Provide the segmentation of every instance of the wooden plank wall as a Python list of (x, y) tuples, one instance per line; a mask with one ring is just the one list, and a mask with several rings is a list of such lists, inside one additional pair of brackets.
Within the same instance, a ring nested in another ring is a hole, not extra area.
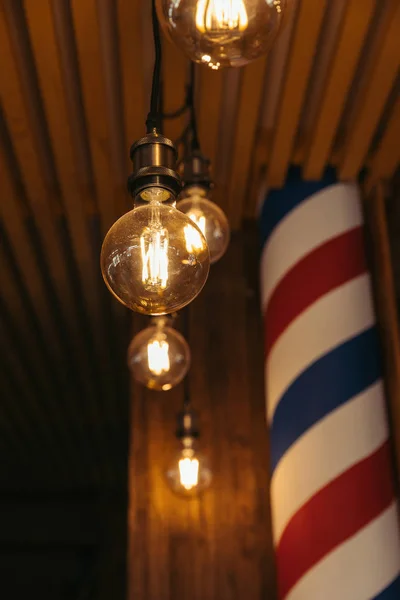
[(213, 465), (214, 481), (210, 489), (199, 499), (189, 500), (176, 497), (166, 486), (163, 475), (167, 459), (175, 447), (175, 415), (181, 406), (182, 392), (181, 388), (160, 394), (147, 392), (137, 386), (133, 386), (132, 424), (129, 466), (128, 599), (136, 600), (273, 600), (275, 596), (273, 554), (271, 538), (269, 506), (269, 467), (267, 431), (264, 416), (263, 364), (263, 336), (257, 288), (258, 271), (257, 234), (253, 230), (235, 236), (226, 257), (213, 267), (209, 280), (200, 296), (190, 308), (190, 342), (193, 360), (190, 375), (191, 400), (200, 412), (203, 449)]

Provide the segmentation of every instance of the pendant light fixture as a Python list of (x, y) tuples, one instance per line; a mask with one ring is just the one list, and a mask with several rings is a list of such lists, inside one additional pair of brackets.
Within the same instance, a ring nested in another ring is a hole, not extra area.
[(199, 448), (199, 432), (197, 415), (194, 411), (190, 409), (189, 403), (185, 402), (183, 410), (178, 416), (176, 436), (178, 441), (178, 447), (166, 471), (166, 476), (167, 482), (172, 491), (180, 495), (188, 497), (194, 497), (198, 495), (209, 487), (212, 481), (212, 472), (206, 457), (201, 452)]
[(181, 382), (185, 376), (190, 366), (190, 352), (188, 344), (182, 335), (172, 327), (172, 319), (167, 317), (153, 317), (150, 326), (139, 332), (133, 339), (128, 349), (128, 365), (135, 380), (150, 389), (161, 391), (166, 391), (171, 389)]
[(143, 314), (160, 315), (171, 313), (180, 309), (192, 301), (201, 290), (208, 276), (210, 260), (208, 248), (204, 235), (194, 222), (175, 208), (176, 197), (181, 189), (181, 179), (175, 170), (177, 154), (174, 144), (160, 133), (160, 92), (161, 44), (154, 0), (153, 1), (153, 28), (156, 58), (154, 69), (150, 111), (146, 121), (147, 135), (133, 144), (130, 154), (133, 165), (133, 173), (128, 180), (128, 189), (134, 200), (134, 209), (123, 216), (111, 227), (104, 240), (101, 252), (101, 269), (106, 284), (115, 297), (128, 308)]
[(287, 0), (157, 0), (157, 6), (160, 23), (171, 39), (191, 60), (208, 65), (212, 69), (234, 66), (242, 66), (263, 55), (268, 51), (280, 28), (284, 16)]
[(214, 263), (220, 259), (226, 251), (230, 240), (230, 229), (228, 219), (220, 207), (209, 199), (213, 185), (210, 176), (210, 161), (201, 153), (197, 129), (197, 125), (194, 102), (194, 90), (195, 70), (194, 63), (191, 63), (191, 81), (188, 96), (188, 101), (190, 113), (190, 128), (191, 140), (185, 149), (185, 155), (182, 163), (183, 167), (183, 173), (184, 187), (176, 207), (184, 213), (199, 227), (206, 239), (210, 254), (210, 262)]

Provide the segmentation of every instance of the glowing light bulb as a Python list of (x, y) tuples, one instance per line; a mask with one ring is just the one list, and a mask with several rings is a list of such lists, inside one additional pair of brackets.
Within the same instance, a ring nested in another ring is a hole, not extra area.
[(282, 23), (287, 2), (284, 0), (157, 0), (157, 11), (160, 22), (164, 30), (170, 37), (193, 61), (208, 65), (213, 70), (233, 66), (242, 66), (267, 53)]
[(239, 33), (244, 31), (248, 25), (248, 21), (247, 12), (243, 0), (198, 0), (196, 11), (196, 26), (199, 31), (212, 39), (221, 42), (226, 39), (233, 40), (235, 32)]
[[(109, 289), (119, 301), (131, 309), (144, 314), (159, 315), (171, 313), (181, 309), (193, 300), (201, 290), (207, 278), (209, 269), (209, 253), (206, 241), (202, 233), (192, 221), (173, 206), (162, 202), (166, 191), (159, 188), (149, 188), (142, 195), (148, 202), (124, 215), (113, 225), (104, 239), (101, 255), (101, 268), (104, 279)], [(194, 242), (190, 245), (186, 245), (189, 238)]]
[[(214, 203), (209, 200), (205, 197), (206, 190), (198, 186), (190, 186), (184, 190), (185, 196), (177, 203), (177, 208), (186, 214), (202, 233), (206, 239), (210, 254), (210, 262), (214, 263), (220, 259), (226, 251), (229, 244), (230, 236), (230, 229), (228, 221), (223, 211)], [(186, 243), (187, 249), (195, 247), (193, 239), (185, 231)]]
[(147, 349), (149, 370), (155, 375), (159, 375), (163, 373), (167, 373), (170, 369), (169, 350), (169, 345), (167, 341), (163, 340), (154, 340), (147, 344)]
[(159, 317), (154, 319), (151, 325), (137, 334), (133, 339), (128, 350), (128, 365), (135, 380), (151, 389), (159, 391), (166, 391), (172, 388), (182, 381), (190, 366), (190, 351), (188, 345), (182, 335), (170, 326), (167, 318)]
[(205, 457), (197, 450), (197, 443), (195, 439), (189, 435), (180, 439), (181, 448), (173, 460), (166, 473), (168, 483), (173, 491), (179, 494), (187, 496), (196, 496), (210, 486), (212, 479), (212, 472)]

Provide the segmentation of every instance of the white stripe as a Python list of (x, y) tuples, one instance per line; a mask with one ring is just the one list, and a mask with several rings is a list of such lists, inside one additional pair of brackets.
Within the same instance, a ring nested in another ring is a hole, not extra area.
[(290, 520), (301, 507), (321, 489), (362, 459), (370, 455), (388, 439), (388, 432), (385, 409), (383, 385), (379, 382), (354, 398), (325, 417), (298, 439), (280, 461), (274, 473), (271, 483), (271, 489), (274, 541), (277, 545), (286, 526)]
[(324, 354), (371, 326), (375, 321), (369, 275), (365, 274), (352, 280), (330, 292), (318, 300), (296, 318), (281, 335), (274, 345), (266, 362), (265, 374), (268, 422), (272, 420), (275, 410), (284, 392), (297, 376)]
[(361, 211), (358, 185), (349, 183), (339, 183), (324, 189), (311, 196), (294, 209), (280, 222), (272, 233), (263, 250), (260, 268), (262, 309), (264, 309), (274, 289), (286, 272), (303, 257), (323, 243), (361, 224), (363, 219)]
[(330, 553), (309, 571), (305, 575), (290, 591), (284, 600), (369, 600), (373, 598), (389, 586), (399, 574), (400, 568), (400, 540), (396, 504), (394, 503), (378, 517), (359, 532)]

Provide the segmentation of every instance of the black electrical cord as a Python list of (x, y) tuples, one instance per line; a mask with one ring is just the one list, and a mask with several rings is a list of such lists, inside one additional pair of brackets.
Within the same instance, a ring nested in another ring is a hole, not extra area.
[(198, 133), (196, 115), (194, 100), (195, 76), (195, 64), (191, 61), (190, 70), (190, 84), (188, 92), (188, 102), (190, 110), (190, 126), (192, 134), (191, 147), (192, 150), (200, 150), (200, 145), (198, 137)]
[(151, 95), (150, 108), (146, 121), (147, 133), (151, 133), (153, 130), (160, 131), (161, 127), (161, 112), (160, 108), (161, 90), (161, 65), (162, 57), (161, 42), (159, 26), (156, 10), (156, 0), (152, 0), (152, 18), (153, 34), (155, 54), (155, 58), (153, 74)]

